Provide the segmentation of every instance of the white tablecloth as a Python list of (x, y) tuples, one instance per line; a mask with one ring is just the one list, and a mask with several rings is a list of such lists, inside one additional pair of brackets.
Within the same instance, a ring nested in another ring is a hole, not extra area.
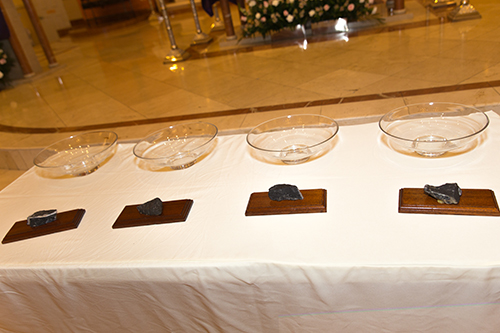
[[(272, 165), (256, 158), (246, 143), (244, 135), (220, 136), (210, 154), (189, 169), (155, 172), (148, 170), (133, 157), (131, 144), (119, 145), (116, 154), (96, 172), (84, 177), (65, 179), (48, 179), (32, 169), (0, 193), (0, 235), (5, 235), (13, 224), (38, 210), (54, 208), (61, 211), (84, 208), (87, 212), (77, 229), (0, 246), (0, 330), (8, 332), (302, 332), (411, 332), (497, 332), (500, 325), (500, 218), (442, 215), (398, 214), (399, 188), (456, 182), (462, 187), (491, 189), (500, 196), (500, 117), (489, 111), (491, 123), (474, 149), (466, 153), (431, 159), (397, 153), (387, 146), (376, 123), (341, 127), (331, 151), (319, 158), (300, 165)], [(250, 193), (264, 191), (278, 183), (296, 184), (300, 189), (327, 189), (327, 213), (248, 217), (244, 215)], [(155, 197), (163, 200), (194, 199), (187, 222), (112, 230), (112, 224), (126, 205), (143, 203)]]

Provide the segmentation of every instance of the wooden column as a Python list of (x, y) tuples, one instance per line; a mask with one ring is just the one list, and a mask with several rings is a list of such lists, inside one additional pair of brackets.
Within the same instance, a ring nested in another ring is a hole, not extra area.
[(229, 40), (233, 40), (237, 38), (235, 34), (234, 28), (233, 24), (228, 0), (220, 0), (222, 15), (223, 13), (224, 26), (225, 24), (226, 38)]
[(16, 56), (18, 62), (22, 70), (25, 77), (30, 77), (35, 75), (35, 74), (20, 43), (14, 28), (8, 15), (1, 1), (0, 2), (0, 8), (3, 12), (5, 21), (9, 29), (10, 35), (9, 40)]
[(31, 0), (23, 0), (24, 5), (30, 19), (33, 25), (35, 31), (38, 37), (44, 52), (49, 64), (49, 67), (54, 67), (58, 65), (48, 40), (41, 24), (39, 18), (33, 5)]
[(394, 14), (402, 14), (406, 13), (405, 5), (405, 1), (403, 0), (395, 0), (394, 3)]

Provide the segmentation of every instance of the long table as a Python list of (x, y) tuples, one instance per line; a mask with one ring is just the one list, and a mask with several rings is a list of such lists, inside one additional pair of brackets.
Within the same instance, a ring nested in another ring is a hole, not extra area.
[[(0, 235), (6, 235), (12, 225), (38, 210), (54, 208), (61, 212), (81, 208), (87, 210), (77, 229), (0, 245), (0, 331), (11, 332), (399, 332), (405, 331), (446, 332), (496, 332), (500, 326), (500, 217), (481, 216), (398, 214), (399, 189), (457, 182), (461, 188), (490, 189), (500, 195), (500, 116), (488, 111), (491, 123), (472, 150), (462, 154), (447, 154), (440, 158), (424, 158), (391, 150), (376, 123), (341, 126), (330, 151), (319, 158), (297, 165), (272, 164), (259, 159), (245, 142), (245, 135), (219, 136), (212, 151), (189, 169), (151, 171), (132, 155), (132, 144), (120, 144), (112, 158), (95, 172), (84, 177), (57, 179), (44, 178), (37, 169), (31, 169), (0, 193)], [(244, 216), (250, 193), (267, 191), (271, 186), (283, 183), (298, 185), (299, 189), (325, 189), (327, 193), (327, 213), (260, 216)], [(142, 203), (156, 197), (167, 200), (192, 199), (194, 203), (186, 222), (117, 229), (111, 227), (125, 206)]]

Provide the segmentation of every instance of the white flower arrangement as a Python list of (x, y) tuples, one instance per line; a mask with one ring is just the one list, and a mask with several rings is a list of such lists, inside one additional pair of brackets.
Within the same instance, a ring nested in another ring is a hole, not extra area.
[(272, 32), (281, 30), (285, 28), (293, 29), (298, 25), (305, 25), (309, 22), (313, 23), (317, 22), (342, 18), (352, 22), (373, 17), (376, 12), (376, 7), (372, 6), (375, 0), (267, 0), (250, 0), (248, 3), (248, 8), (241, 8), (242, 14), (241, 21), (244, 22), (243, 33), (245, 37), (254, 35), (258, 33), (264, 36)]
[(3, 49), (1, 43), (0, 46), (0, 80), (1, 86), (0, 84), (0, 89), (10, 82), (8, 75), (14, 63), (13, 59), (9, 57)]

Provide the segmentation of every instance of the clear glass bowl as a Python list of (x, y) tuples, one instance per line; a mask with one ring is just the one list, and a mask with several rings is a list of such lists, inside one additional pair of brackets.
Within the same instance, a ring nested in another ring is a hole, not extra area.
[(450, 151), (460, 152), (470, 148), (479, 134), (487, 128), (489, 120), (485, 113), (471, 106), (452, 103), (439, 103), (425, 103), (409, 105), (395, 109), (382, 117), (379, 122), (379, 127), (387, 137), (390, 145), (397, 150), (401, 149), (413, 152), (426, 157), (436, 157)]
[(117, 141), (118, 135), (111, 131), (94, 131), (75, 135), (57, 142), (42, 150), (34, 159), (34, 164), (49, 176), (58, 177), (67, 175), (76, 176), (81, 176), (89, 174), (93, 172), (99, 168), (100, 164), (110, 156)]
[(143, 161), (149, 164), (156, 169), (169, 167), (175, 170), (188, 168), (196, 163), (197, 159), (207, 151), (216, 137), (218, 132), (217, 126), (204, 122), (189, 123), (174, 125), (156, 132), (138, 142), (133, 150), (134, 155)]
[(337, 133), (339, 128), (337, 122), (330, 118), (319, 115), (291, 115), (273, 119), (265, 122), (257, 126), (250, 131), (247, 136), (247, 143), (257, 152), (263, 157), (272, 161), (280, 161), (286, 164), (297, 164), (307, 161), (308, 159), (325, 151), (329, 148), (331, 142)]

